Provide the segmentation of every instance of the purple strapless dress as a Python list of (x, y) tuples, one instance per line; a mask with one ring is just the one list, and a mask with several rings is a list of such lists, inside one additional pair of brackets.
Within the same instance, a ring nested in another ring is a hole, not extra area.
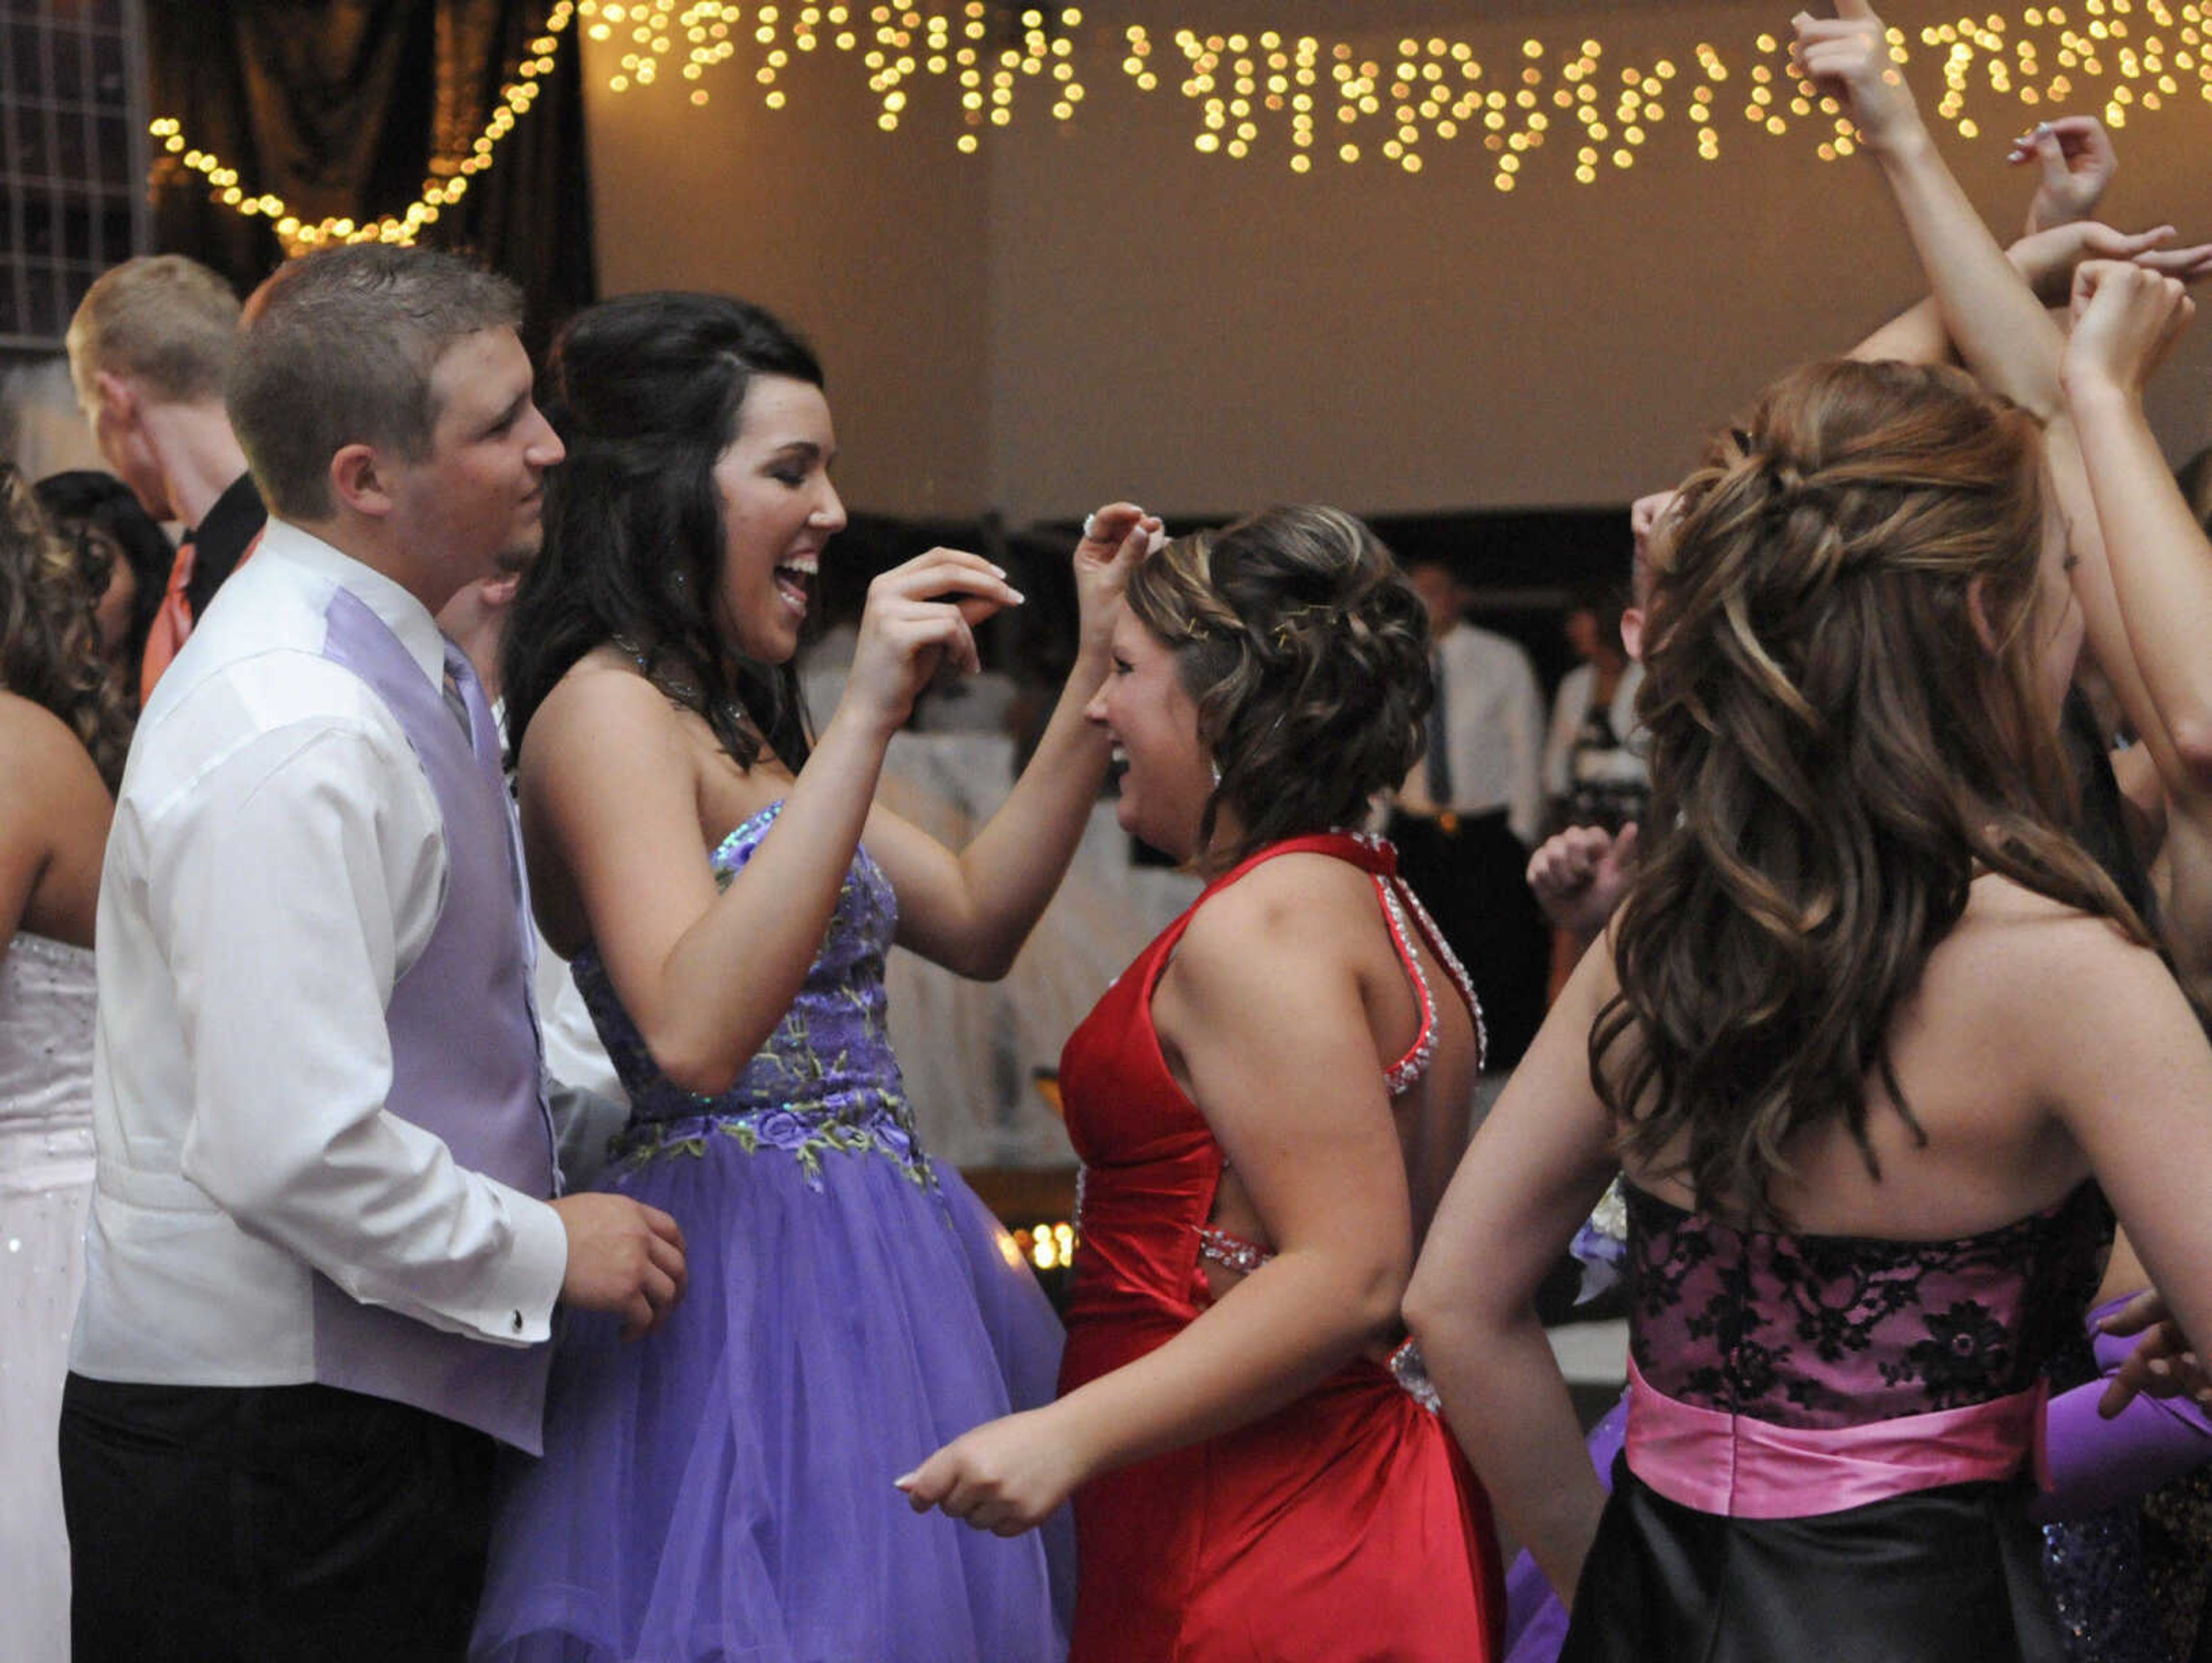
[[(857, 853), (818, 956), (789, 1013), (734, 1087), (711, 1100), (682, 1091), (660, 1075), (589, 949), (574, 959), (576, 978), (634, 1105), (602, 1187), (664, 1209), (683, 1225), (690, 1259), (687, 1296), (662, 1331), (634, 1344), (618, 1341), (613, 1320), (572, 1314), (555, 1357), (543, 1460), (514, 1460), (504, 1475), (472, 1658), (510, 1663), (651, 1660), (653, 1663), (1023, 1663), (1062, 1657), (1074, 1567), (1065, 1514), (1043, 1532), (1004, 1540), (935, 1514), (916, 1516), (891, 1482), (944, 1442), (986, 1420), (1052, 1399), (1062, 1342), (1060, 1325), (1011, 1240), (951, 1168), (935, 1167), (921, 1148), (884, 1027), (884, 963), (896, 914), (890, 883), (863, 850)], [(744, 822), (711, 856), (726, 884), (766, 835), (780, 804)]]

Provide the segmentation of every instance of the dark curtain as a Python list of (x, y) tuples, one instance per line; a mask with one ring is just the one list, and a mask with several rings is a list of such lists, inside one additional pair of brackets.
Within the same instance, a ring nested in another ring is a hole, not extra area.
[[(456, 161), (481, 131), (532, 41), (543, 36), (550, 0), (146, 0), (152, 113), (178, 118), (189, 146), (217, 155), (248, 194), (276, 194), (304, 222), (344, 216), (361, 223), (403, 210), (417, 199), (435, 158)], [(559, 321), (594, 297), (580, 61), (574, 33), (562, 37), (553, 71), (458, 205), (446, 208), (420, 240), (469, 253), (520, 282), (527, 300), (526, 341), (538, 351)], [(159, 250), (188, 254), (225, 273), (245, 294), (282, 260), (283, 252), (269, 222), (213, 200), (204, 177), (160, 151), (151, 181)]]

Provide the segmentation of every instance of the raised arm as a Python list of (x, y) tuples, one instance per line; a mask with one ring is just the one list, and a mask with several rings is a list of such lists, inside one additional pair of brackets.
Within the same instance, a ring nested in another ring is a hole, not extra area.
[(1103, 731), (1084, 719), (1083, 711), (1105, 677), (1111, 628), (1128, 572), (1152, 547), (1161, 524), (1131, 504), (1116, 502), (1093, 513), (1073, 559), (1079, 604), (1079, 652), (1037, 749), (1005, 803), (963, 850), (956, 854), (886, 808), (871, 813), (865, 833), (871, 853), (890, 876), (899, 898), (898, 940), (924, 956), (963, 974), (989, 980), (1006, 973), (1064, 876), (1103, 783), (1110, 747)]
[[(1377, 931), (1373, 889), (1359, 873), (1322, 857), (1285, 856), (1211, 900), (1186, 935), (1153, 1003), (1164, 1051), (1181, 1058), (1188, 1087), (1263, 1222), (1275, 1253), (1161, 1346), (1044, 1408), (992, 1423), (953, 1441), (901, 1481), (917, 1508), (936, 1505), (979, 1527), (1011, 1531), (1035, 1524), (1089, 1477), (1244, 1425), (1296, 1399), (1361, 1350), (1393, 1332), (1413, 1249), (1407, 1181), (1355, 961), (1346, 944)], [(1302, 861), (1337, 870), (1299, 872)]]
[(2031, 234), (2092, 218), (2118, 168), (2118, 155), (2101, 122), (2093, 116), (2074, 115), (2043, 121), (2015, 142), (2007, 159), (2015, 167), (2035, 164), (2039, 175), (2038, 187), (2027, 215), (2026, 230)]
[[(569, 951), (589, 938), (659, 1067), (679, 1087), (709, 1095), (726, 1089), (787, 1011), (819, 948), (866, 821), (886, 744), (942, 656), (974, 667), (970, 621), (1020, 600), (995, 567), (974, 555), (937, 549), (881, 576), (872, 586), (847, 693), (785, 798), (778, 820), (726, 892), (719, 892), (701, 847), (699, 755), (705, 728), (676, 714), (660, 692), (623, 665), (588, 660), (563, 678), (532, 720), (520, 763), (523, 823), (549, 937)], [(549, 908), (557, 895), (574, 896), (586, 927), (556, 918)]]
[(1534, 1308), (1534, 1294), (1617, 1171), (1610, 1116), (1591, 1087), (1587, 1046), (1592, 1023), (1615, 987), (1608, 949), (1602, 943), (1585, 956), (1462, 1162), (1429, 1233), (1405, 1301), (1405, 1313), (1455, 1433), (1504, 1517), (1565, 1600), (1571, 1601), (1605, 1500), (1591, 1467), (1565, 1384)]
[[(2093, 221), (2073, 221), (2027, 234), (2005, 249), (2007, 259), (2041, 305), (2052, 308), (2068, 305), (2075, 270), (2089, 259), (2134, 260), (2148, 270), (2193, 281), (2212, 271), (2212, 245), (2181, 248), (2171, 246), (2174, 228), (2166, 225), (2136, 233), (2124, 233)], [(1934, 363), (1956, 361), (1956, 355), (1941, 305), (1931, 294), (1877, 330), (1845, 355), (1856, 360)]]
[(1796, 20), (1797, 60), (1823, 93), (1838, 99), (1859, 129), (1863, 143), (1880, 166), (1953, 340), (1968, 367), (1987, 384), (2045, 421), (2059, 412), (2057, 373), (2058, 331), (2012, 266), (1937, 152), (1888, 45), (1882, 24), (1864, 0), (1838, 0), (1834, 19), (1815, 19), (1802, 12)]
[(2061, 225), (2025, 240), (2034, 257), (2025, 282), (2005, 259), (1936, 155), (1889, 53), (1879, 22), (1861, 0), (1841, 0), (1835, 21), (1799, 20), (1800, 58), (1825, 89), (1846, 100), (1885, 171), (1950, 335), (1969, 368), (1986, 383), (2045, 420), (2053, 494), (2072, 547), (2075, 591), (2083, 607), (2091, 650), (2147, 749), (2166, 798), (2170, 883), (2179, 883), (2184, 911), (2203, 914), (2203, 928), (2172, 929), (2177, 947), (2191, 951), (2184, 933), (2212, 944), (2212, 816), (2203, 829), (2181, 824), (2203, 794), (2200, 771), (2178, 739), (2203, 707), (2191, 686), (2197, 648), (2154, 666), (2142, 655), (2175, 642), (2191, 607), (2161, 586), (2174, 568), (2127, 570), (2135, 554), (2093, 495), (2078, 449), (2075, 415), (2059, 380), (2064, 340), (2035, 292), (2087, 253), (2129, 258), (2146, 285), (2203, 275), (2206, 250), (2166, 248), (2169, 227), (2126, 238), (2086, 224)]
[(2075, 327), (2063, 363), (2069, 404), (2102, 543), (2112, 552), (2108, 568), (2126, 641), (2153, 714), (2141, 725), (2166, 798), (2169, 945), (2185, 976), (2201, 988), (2212, 965), (2212, 668), (2203, 647), (2212, 620), (2212, 549), (2167, 469), (2142, 407), (2142, 389), (2194, 312), (2179, 281), (2125, 264), (2098, 263), (2083, 267), (2077, 282)]

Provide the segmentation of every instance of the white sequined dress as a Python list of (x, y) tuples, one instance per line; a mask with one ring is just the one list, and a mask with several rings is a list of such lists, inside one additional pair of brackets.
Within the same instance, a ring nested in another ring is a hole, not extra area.
[(94, 1173), (90, 1098), (95, 988), (92, 951), (20, 932), (0, 956), (0, 1659), (58, 1660), (68, 1657), (69, 1569), (56, 1450), (60, 1397), (74, 1314), (83, 1277), (82, 1237)]

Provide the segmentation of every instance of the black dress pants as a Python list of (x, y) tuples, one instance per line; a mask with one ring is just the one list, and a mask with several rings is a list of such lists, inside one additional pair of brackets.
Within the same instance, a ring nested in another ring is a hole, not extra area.
[(73, 1575), (72, 1642), (77, 1663), (421, 1663), (464, 1658), (483, 1571), (494, 1443), (483, 1434), (412, 1407), (317, 1385), (230, 1389), (113, 1383), (70, 1375), (65, 1386), (59, 1454)]

